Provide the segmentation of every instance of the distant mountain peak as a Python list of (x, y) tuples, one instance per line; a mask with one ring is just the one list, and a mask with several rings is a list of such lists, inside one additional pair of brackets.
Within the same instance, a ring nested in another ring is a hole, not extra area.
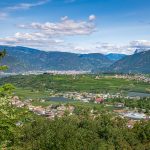
[(136, 49), (134, 53), (135, 54), (143, 52), (149, 51), (150, 49), (143, 49), (139, 48), (141, 49)]

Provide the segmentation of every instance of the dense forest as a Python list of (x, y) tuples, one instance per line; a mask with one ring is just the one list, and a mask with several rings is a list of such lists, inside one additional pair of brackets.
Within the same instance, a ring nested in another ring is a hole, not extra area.
[(15, 108), (11, 108), (7, 107), (6, 112), (7, 110), (7, 116), (2, 113), (0, 115), (1, 119), (0, 128), (0, 144), (3, 149), (7, 148), (11, 149), (26, 150), (50, 150), (48, 149), (57, 150), (63, 150), (61, 149), (70, 150), (105, 150), (109, 149), (114, 150), (123, 150), (121, 149), (130, 150), (150, 150), (150, 121), (145, 122), (143, 121), (136, 123), (132, 129), (128, 128), (126, 125), (126, 120), (118, 117), (114, 117), (107, 113), (103, 113), (98, 117), (93, 120), (86, 114), (80, 113), (77, 115), (69, 116), (65, 116), (62, 118), (55, 118), (54, 120), (50, 120), (31, 114), (25, 110), (19, 110)]

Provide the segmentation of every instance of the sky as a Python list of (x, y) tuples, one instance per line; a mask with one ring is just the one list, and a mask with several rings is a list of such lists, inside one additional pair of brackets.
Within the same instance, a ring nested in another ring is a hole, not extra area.
[(77, 53), (101, 53), (105, 54), (112, 53), (116, 53), (131, 54), (137, 49), (150, 49), (150, 0), (0, 0), (0, 45), (21, 46), (29, 47), (49, 51), (61, 51)]

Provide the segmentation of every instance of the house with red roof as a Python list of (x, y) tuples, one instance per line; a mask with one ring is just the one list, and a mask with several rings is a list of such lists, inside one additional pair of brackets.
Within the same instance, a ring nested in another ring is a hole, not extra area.
[(99, 98), (101, 97), (95, 99), (95, 103), (103, 103), (104, 102), (104, 98)]

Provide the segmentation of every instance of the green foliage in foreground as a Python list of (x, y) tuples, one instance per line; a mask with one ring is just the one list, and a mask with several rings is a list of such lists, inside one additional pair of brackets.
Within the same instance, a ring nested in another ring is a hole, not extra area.
[(59, 92), (66, 91), (77, 91), (81, 92), (83, 91), (96, 93), (99, 92), (113, 92), (111, 93), (122, 92), (132, 91), (143, 92), (150, 92), (150, 84), (148, 83), (140, 82), (124, 79), (118, 79), (106, 76), (101, 76), (101, 78), (97, 80), (95, 79), (95, 75), (78, 75), (74, 77), (75, 76), (69, 75), (49, 75), (45, 74), (43, 75), (31, 75), (23, 76), (21, 75), (8, 77), (0, 79), (0, 83), (2, 84), (7, 83), (11, 83), (15, 85), (17, 87), (23, 88), (27, 88), (32, 90), (36, 90), (43, 91), (51, 89)]
[(17, 126), (18, 122), (20, 124), (25, 123), (30, 120), (31, 120), (33, 115), (32, 115), (26, 110), (17, 108), (11, 105), (11, 96), (13, 89), (14, 91), (14, 86), (10, 84), (6, 84), (2, 86), (0, 86), (0, 149), (6, 149), (6, 147), (11, 147), (13, 145), (18, 134), (19, 127)]
[[(3, 51), (0, 51), (0, 62), (1, 60), (1, 59), (5, 57), (6, 53), (6, 52), (5, 48)], [(7, 70), (9, 68), (5, 65), (1, 65), (0, 67), (0, 71), (3, 70)]]
[(9, 97), (0, 97), (0, 149), (6, 149), (6, 147), (12, 147), (12, 146), (16, 140), (17, 135), (18, 137), (18, 132), (20, 129), (19, 125), (32, 121), (33, 114), (29, 113), (27, 110), (13, 107), (14, 106), (10, 105), (11, 98)]
[(133, 129), (128, 129), (126, 126), (126, 121), (120, 118), (113, 118), (106, 114), (104, 114), (97, 118), (98, 119), (93, 120), (87, 117), (69, 116), (58, 119), (52, 120), (47, 120), (43, 118), (35, 118), (35, 120), (31, 122), (25, 124), (16, 132), (19, 132), (15, 139), (14, 143), (11, 147), (12, 149), (27, 150), (111, 150), (150, 150), (150, 122), (143, 122), (137, 123)]

